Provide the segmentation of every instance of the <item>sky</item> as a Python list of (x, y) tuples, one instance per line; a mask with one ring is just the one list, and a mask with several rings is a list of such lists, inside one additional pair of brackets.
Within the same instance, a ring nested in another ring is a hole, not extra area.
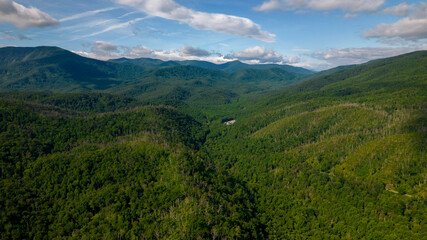
[(200, 60), (213, 62), (218, 64), (236, 60), (256, 64), (270, 63), (291, 65), (316, 70), (325, 70), (336, 66), (362, 63), (375, 59), (389, 57), (419, 50), (427, 50), (427, 1), (365, 0), (116, 0), (0, 0), (0, 47), (9, 46), (27, 47), (40, 46), (57, 46), (74, 52), (83, 56), (104, 60), (123, 57), (132, 58), (153, 58), (165, 60)]

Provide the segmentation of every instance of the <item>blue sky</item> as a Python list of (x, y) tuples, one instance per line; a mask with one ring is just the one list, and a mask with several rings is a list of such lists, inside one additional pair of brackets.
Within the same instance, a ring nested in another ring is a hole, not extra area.
[(235, 60), (239, 60), (249, 63), (270, 63), (287, 64), (320, 70), (340, 65), (362, 63), (373, 59), (392, 56), (418, 50), (427, 50), (427, 3), (420, 1), (368, 0), (171, 0), (25, 0), (0, 0), (0, 46), (58, 46), (84, 56), (101, 59), (125, 57), (133, 58), (144, 57), (158, 58), (164, 60), (179, 60), (190, 59), (203, 60), (219, 63)]

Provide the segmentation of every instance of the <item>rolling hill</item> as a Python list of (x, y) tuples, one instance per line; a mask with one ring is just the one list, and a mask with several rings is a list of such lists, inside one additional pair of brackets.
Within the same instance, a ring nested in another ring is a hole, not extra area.
[[(386, 59), (376, 60), (368, 63), (339, 70), (329, 75), (322, 75), (286, 89), (254, 99), (242, 100), (239, 110), (220, 117), (204, 145), (210, 159), (229, 171), (235, 178), (243, 180), (257, 192), (257, 204), (270, 238), (293, 239), (390, 239), (397, 238), (418, 239), (425, 234), (427, 187), (423, 180), (427, 175), (427, 127), (427, 50)], [(237, 120), (231, 127), (222, 124), (222, 118)]]
[[(144, 73), (136, 79), (123, 80), (121, 84), (96, 92), (77, 93), (64, 88), (56, 92), (39, 92), (17, 91), (0, 93), (0, 156), (2, 173), (0, 187), (0, 230), (2, 239), (102, 239), (162, 238), (177, 239), (421, 239), (426, 235), (427, 189), (427, 51), (419, 51), (391, 58), (375, 60), (364, 64), (336, 68), (304, 78), (300, 75), (277, 69), (245, 69), (233, 72), (192, 66), (141, 67), (126, 63), (94, 62), (110, 69), (131, 67)], [(24, 54), (18, 58), (4, 57), (1, 77), (9, 76), (3, 72), (24, 65), (30, 58), (30, 66), (44, 69), (43, 61), (52, 57), (42, 53)], [(233, 125), (224, 125), (228, 120), (235, 120)]]

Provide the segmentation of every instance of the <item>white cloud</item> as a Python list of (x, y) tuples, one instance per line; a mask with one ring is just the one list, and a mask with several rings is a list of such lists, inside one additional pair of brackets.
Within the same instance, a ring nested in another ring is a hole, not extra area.
[[(164, 61), (175, 60), (194, 60), (207, 61), (219, 64), (231, 61), (236, 59), (227, 59), (221, 55), (210, 54), (208, 51), (194, 47), (186, 46), (180, 49), (176, 50), (154, 50), (144, 46), (127, 47), (123, 46), (117, 46), (111, 43), (101, 41), (97, 41), (90, 45), (92, 45), (91, 51), (74, 51), (74, 53), (78, 54), (85, 57), (93, 58), (103, 60), (122, 58), (124, 57), (132, 59), (137, 58), (149, 58), (160, 59)], [(203, 53), (209, 53), (209, 55), (201, 54)]]
[(246, 18), (229, 15), (196, 11), (177, 4), (174, 0), (115, 0), (117, 3), (134, 7), (150, 15), (180, 22), (185, 23), (194, 28), (200, 30), (209, 30), (231, 34), (256, 39), (267, 42), (275, 42), (275, 35), (261, 30), (260, 26), (249, 19)]
[(69, 26), (63, 27), (65, 26), (62, 26), (55, 30), (59, 31), (66, 32), (66, 34), (81, 32), (87, 31), (87, 30), (91, 28), (109, 25), (115, 24), (118, 23), (114, 20), (116, 19), (102, 19), (98, 20), (90, 21), (86, 21), (83, 23), (73, 24)]
[(319, 51), (309, 55), (317, 59), (326, 61), (330, 67), (333, 67), (343, 65), (359, 64), (367, 62), (371, 60), (390, 57), (399, 55), (415, 51), (422, 50), (427, 50), (427, 44), (420, 44), (419, 46), (403, 47), (381, 47), (351, 48), (337, 49), (333, 49), (326, 51)]
[(89, 51), (73, 51), (76, 53), (86, 57), (104, 60), (122, 58), (128, 58), (132, 59), (139, 58), (148, 58), (159, 59), (165, 61), (173, 60), (174, 61), (191, 60), (206, 61), (219, 64), (237, 60), (250, 64), (264, 64), (269, 63), (298, 65), (301, 60), (297, 57), (285, 57), (275, 51), (256, 46), (234, 54), (225, 55), (218, 53), (210, 52), (206, 50), (190, 46), (185, 46), (179, 49), (163, 50), (159, 50), (151, 49), (145, 46), (137, 46), (131, 47), (119, 46), (103, 41), (97, 41), (92, 44), (84, 46), (92, 49)]
[(202, 49), (189, 46), (186, 46), (181, 49), (181, 51), (182, 53), (187, 56), (205, 57), (212, 55), (211, 54), (209, 51)]
[(94, 46), (95, 49), (110, 52), (118, 52), (118, 47), (115, 45), (111, 43), (103, 41), (95, 41)]
[(94, 36), (107, 32), (114, 30), (131, 26), (136, 23), (142, 20), (145, 20), (142, 18), (139, 18), (123, 23), (116, 24), (108, 27), (100, 31), (93, 33), (87, 36)]
[(309, 60), (311, 61), (304, 60), (306, 61), (301, 61), (297, 63), (290, 65), (297, 67), (305, 68), (310, 70), (319, 71), (325, 70), (331, 68), (331, 65), (323, 61), (317, 61)]
[(140, 21), (149, 18), (147, 17), (145, 18), (138, 18), (127, 22), (114, 24), (115, 25), (111, 25), (99, 31), (86, 35), (77, 37), (72, 40), (75, 40), (90, 37), (96, 36), (104, 33), (119, 29), (123, 28), (132, 27), (134, 26), (134, 24)]
[(337, 10), (341, 10), (347, 12), (368, 12), (377, 10), (384, 4), (385, 0), (269, 0), (271, 1), (265, 2), (261, 5), (254, 8), (257, 11), (271, 11), (276, 10), (291, 11), (299, 9), (309, 9), (323, 11)]
[(156, 55), (154, 51), (144, 46), (135, 46), (137, 47), (130, 48), (124, 53), (122, 55), (123, 57), (130, 58), (144, 58), (149, 57), (151, 58), (155, 56)]
[(91, 48), (91, 50), (89, 51), (72, 51), (75, 53), (85, 57), (93, 58), (101, 60), (107, 60), (113, 58), (121, 54), (119, 49), (120, 47), (112, 43), (103, 41), (96, 41), (93, 43), (86, 43), (82, 45), (85, 47)]
[(294, 65), (299, 63), (300, 61), (301, 63), (301, 59), (298, 57), (286, 57), (286, 58), (284, 57), (283, 61), (279, 64), (285, 64)]
[(412, 5), (407, 5), (406, 3), (402, 3), (398, 5), (393, 7), (387, 8), (383, 10), (383, 13), (393, 15), (402, 17), (410, 15), (408, 14), (417, 8), (416, 7)]
[(126, 13), (118, 17), (119, 18), (123, 18), (134, 14), (139, 13), (139, 11), (131, 11), (133, 12)]
[(363, 36), (366, 38), (394, 38), (396, 37), (408, 40), (418, 40), (427, 38), (427, 3), (420, 3), (420, 4), (409, 17), (403, 18), (394, 23), (388, 24), (385, 23), (377, 25), (376, 27), (365, 32)]
[(22, 29), (23, 28), (35, 27), (40, 28), (45, 27), (59, 25), (59, 21), (50, 16), (46, 13), (43, 12), (36, 8), (32, 7), (28, 8), (22, 5), (10, 0), (0, 0), (0, 21), (7, 22), (11, 23), (17, 27)]
[(377, 47), (355, 48), (332, 49), (324, 51), (319, 51), (312, 53), (307, 53), (300, 55), (302, 59), (298, 57), (284, 57), (280, 54), (262, 47), (253, 47), (237, 53), (231, 54), (225, 56), (221, 54), (212, 54), (208, 56), (191, 56), (185, 53), (185, 49), (190, 47), (186, 46), (180, 49), (162, 50), (154, 50), (144, 46), (127, 47), (115, 45), (107, 42), (98, 41), (86, 47), (91, 47), (91, 51), (74, 51), (78, 54), (87, 57), (103, 60), (122, 58), (149, 58), (160, 59), (164, 61), (175, 60), (175, 61), (190, 60), (208, 61), (213, 63), (220, 64), (236, 60), (239, 60), (249, 64), (275, 63), (278, 64), (289, 64), (293, 66), (316, 70), (323, 70), (338, 66), (364, 63), (372, 60), (390, 57), (421, 50), (427, 50), (427, 41), (412, 46), (404, 47)]
[(61, 22), (69, 21), (78, 19), (95, 15), (99, 13), (105, 12), (117, 9), (118, 8), (105, 8), (103, 9), (102, 9), (90, 11), (85, 12), (77, 14), (64, 18), (60, 19)]
[(264, 63), (275, 63), (280, 64), (291, 63), (295, 63), (299, 61), (299, 59), (295, 57), (290, 57), (286, 58), (284, 57), (279, 53), (278, 53), (271, 49), (268, 49), (264, 46), (255, 46), (246, 49), (240, 52), (235, 53), (226, 57), (237, 59), (241, 61), (253, 64)]

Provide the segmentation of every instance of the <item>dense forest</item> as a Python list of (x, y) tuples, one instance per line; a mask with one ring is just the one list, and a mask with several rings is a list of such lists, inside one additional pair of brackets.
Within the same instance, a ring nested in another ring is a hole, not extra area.
[[(11, 49), (0, 57), (0, 160), (1, 167), (0, 224), (1, 239), (424, 239), (427, 232), (427, 51), (422, 51), (352, 66), (341, 67), (318, 73), (290, 72), (279, 68), (223, 70), (224, 66), (203, 67), (206, 63), (167, 63), (146, 59), (106, 62), (84, 59), (55, 48)], [(93, 68), (95, 72), (83, 79), (62, 65), (52, 63), (60, 58)], [(234, 124), (223, 124), (232, 119)]]

